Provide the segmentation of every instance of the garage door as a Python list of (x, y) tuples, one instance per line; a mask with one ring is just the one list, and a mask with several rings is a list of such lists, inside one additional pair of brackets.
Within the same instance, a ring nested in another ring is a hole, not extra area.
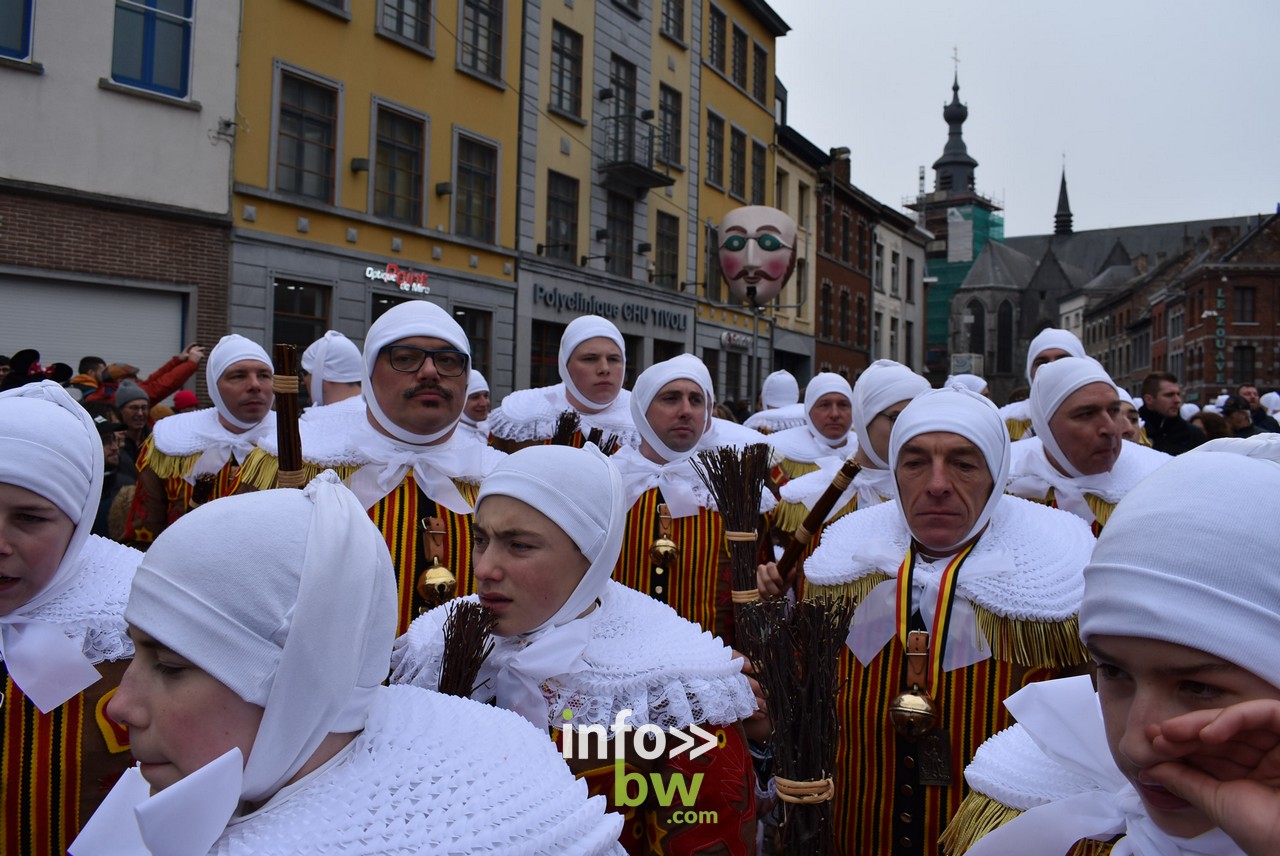
[(76, 368), (82, 356), (96, 355), (110, 362), (121, 362), (139, 366), (143, 377), (161, 366), (184, 347), (186, 295), (128, 288), (0, 279), (0, 354), (10, 355), (23, 348), (34, 348), (40, 352), (42, 363), (65, 362)]

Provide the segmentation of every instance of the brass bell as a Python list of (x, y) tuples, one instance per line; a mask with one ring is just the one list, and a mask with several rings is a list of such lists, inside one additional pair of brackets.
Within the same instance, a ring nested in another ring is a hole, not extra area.
[(419, 577), (416, 584), (416, 591), (423, 600), (434, 606), (439, 605), (453, 598), (457, 589), (457, 580), (455, 575), (447, 568), (441, 564), (438, 557), (433, 557), (432, 565), (423, 572)]
[(938, 721), (938, 714), (934, 701), (914, 687), (910, 690), (900, 694), (892, 700), (889, 706), (889, 718), (895, 730), (904, 737), (917, 738), (934, 728)]
[(653, 564), (664, 569), (669, 569), (677, 559), (679, 548), (675, 542), (665, 537), (658, 537), (651, 545), (649, 549), (649, 556)]

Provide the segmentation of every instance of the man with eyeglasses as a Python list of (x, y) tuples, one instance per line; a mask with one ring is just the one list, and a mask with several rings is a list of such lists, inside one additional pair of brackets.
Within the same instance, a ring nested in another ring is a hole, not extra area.
[[(309, 480), (325, 469), (334, 469), (363, 504), (388, 543), (397, 575), (399, 633), (403, 633), (419, 612), (453, 596), (452, 581), (458, 595), (472, 594), (471, 517), (479, 483), (505, 455), (456, 431), (466, 402), (470, 367), (469, 342), (461, 327), (441, 307), (422, 299), (393, 307), (370, 326), (364, 345), (363, 409), (322, 408), (300, 424), (305, 478)], [(278, 444), (273, 436), (262, 442), (243, 468), (240, 491), (276, 487)]]

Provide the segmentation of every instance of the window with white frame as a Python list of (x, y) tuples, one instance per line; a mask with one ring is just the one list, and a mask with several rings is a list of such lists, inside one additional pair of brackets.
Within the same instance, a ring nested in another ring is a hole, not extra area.
[(377, 109), (376, 156), (374, 191), (374, 213), (378, 216), (416, 226), (422, 224), (425, 151), (424, 147), (425, 133), (423, 120), (380, 105)]
[(329, 203), (335, 200), (335, 167), (338, 130), (337, 126), (338, 90), (293, 73), (283, 72), (280, 79), (275, 189), (281, 192), (303, 196)]
[(194, 0), (115, 0), (115, 11), (111, 78), (114, 82), (179, 98), (188, 97), (192, 46), (191, 38), (194, 13)]
[(462, 0), (462, 23), (460, 32), (459, 63), (464, 68), (495, 80), (501, 79), (502, 59), (503, 15), (503, 0)]
[(0, 57), (24, 61), (29, 60), (31, 56), (32, 27), (34, 0), (0, 0)]
[(495, 146), (465, 135), (458, 135), (457, 140), (457, 157), (455, 190), (453, 195), (455, 234), (488, 243), (496, 242), (496, 220), (498, 185), (498, 152)]
[(382, 12), (379, 24), (382, 33), (407, 41), (425, 49), (430, 49), (432, 19), (431, 0), (381, 0)]

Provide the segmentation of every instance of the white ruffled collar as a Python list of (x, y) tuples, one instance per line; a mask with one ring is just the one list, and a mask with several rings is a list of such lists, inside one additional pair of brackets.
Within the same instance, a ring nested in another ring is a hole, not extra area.
[(1095, 495), (1109, 503), (1117, 503), (1145, 477), (1173, 458), (1169, 455), (1128, 441), (1121, 441), (1121, 451), (1111, 472), (1074, 478), (1058, 471), (1049, 461), (1041, 437), (1032, 437), (1011, 446), (1010, 482), (1006, 492), (1029, 499), (1042, 500), (1052, 486), (1060, 507), (1090, 522), (1095, 518), (1084, 497), (1086, 493)]
[[(1015, 497), (1005, 496), (997, 505), (989, 525), (965, 563), (957, 583), (957, 594), (994, 614), (1019, 620), (1062, 621), (1077, 613), (1083, 593), (1083, 570), (1095, 543), (1089, 527), (1074, 515)], [(804, 564), (808, 584), (833, 586), (847, 584), (879, 572), (895, 580), (911, 536), (895, 500), (841, 517), (824, 530), (822, 542)], [(973, 571), (991, 565), (989, 572), (978, 574)]]
[(152, 434), (154, 448), (163, 453), (175, 457), (182, 457), (217, 449), (233, 452), (241, 463), (256, 444), (269, 437), (274, 443), (276, 431), (276, 413), (272, 411), (256, 426), (241, 434), (237, 434), (227, 429), (219, 420), (216, 408), (207, 408), (201, 410), (177, 414), (158, 421), (155, 425)]
[(1100, 706), (1088, 675), (1030, 684), (1004, 703), (1019, 724), (986, 741), (964, 773), (971, 788), (1023, 814), (982, 837), (966, 852), (972, 856), (996, 856), (1012, 852), (1034, 856), (1058, 856), (1082, 838), (1106, 841), (1123, 832), (1124, 836), (1112, 849), (1113, 856), (1240, 856), (1244, 852), (1219, 828), (1192, 839), (1177, 838), (1164, 832), (1151, 820), (1138, 794), (1116, 766), (1108, 748)]
[(806, 426), (806, 419), (803, 403), (797, 403), (754, 413), (745, 420), (744, 426), (759, 431), (766, 431), (773, 433), (796, 427)]
[[(564, 411), (574, 409), (567, 399), (565, 385), (561, 383), (551, 386), (512, 392), (503, 398), (501, 406), (491, 411), (488, 421), (491, 435), (502, 439), (517, 442), (548, 439), (553, 435), (558, 419)], [(605, 409), (596, 413), (579, 413), (581, 430), (585, 434), (597, 427), (607, 436), (611, 434), (617, 436), (625, 446), (638, 446), (639, 437), (630, 414), (630, 391), (622, 389), (615, 400)]]
[[(582, 656), (585, 666), (566, 674), (544, 677), (543, 689), (548, 705), (548, 726), (563, 726), (562, 710), (572, 709), (574, 725), (611, 724), (619, 711), (629, 709), (634, 713), (628, 722), (636, 726), (652, 723), (669, 730), (697, 723), (727, 724), (745, 718), (755, 711), (755, 700), (738, 661), (732, 660), (732, 652), (717, 638), (650, 597), (611, 581), (601, 595), (599, 608), (578, 621), (590, 622), (590, 637)], [(395, 644), (392, 681), (433, 689), (438, 685), (441, 663), (442, 627), (451, 605), (443, 605), (418, 618)], [(485, 698), (494, 695), (491, 687), (480, 687), (474, 697)]]
[(855, 453), (857, 446), (857, 439), (853, 431), (849, 432), (845, 445), (835, 449), (817, 439), (807, 424), (783, 430), (769, 435), (767, 440), (773, 447), (777, 457), (800, 463), (817, 463), (821, 465), (833, 460), (838, 465)]

